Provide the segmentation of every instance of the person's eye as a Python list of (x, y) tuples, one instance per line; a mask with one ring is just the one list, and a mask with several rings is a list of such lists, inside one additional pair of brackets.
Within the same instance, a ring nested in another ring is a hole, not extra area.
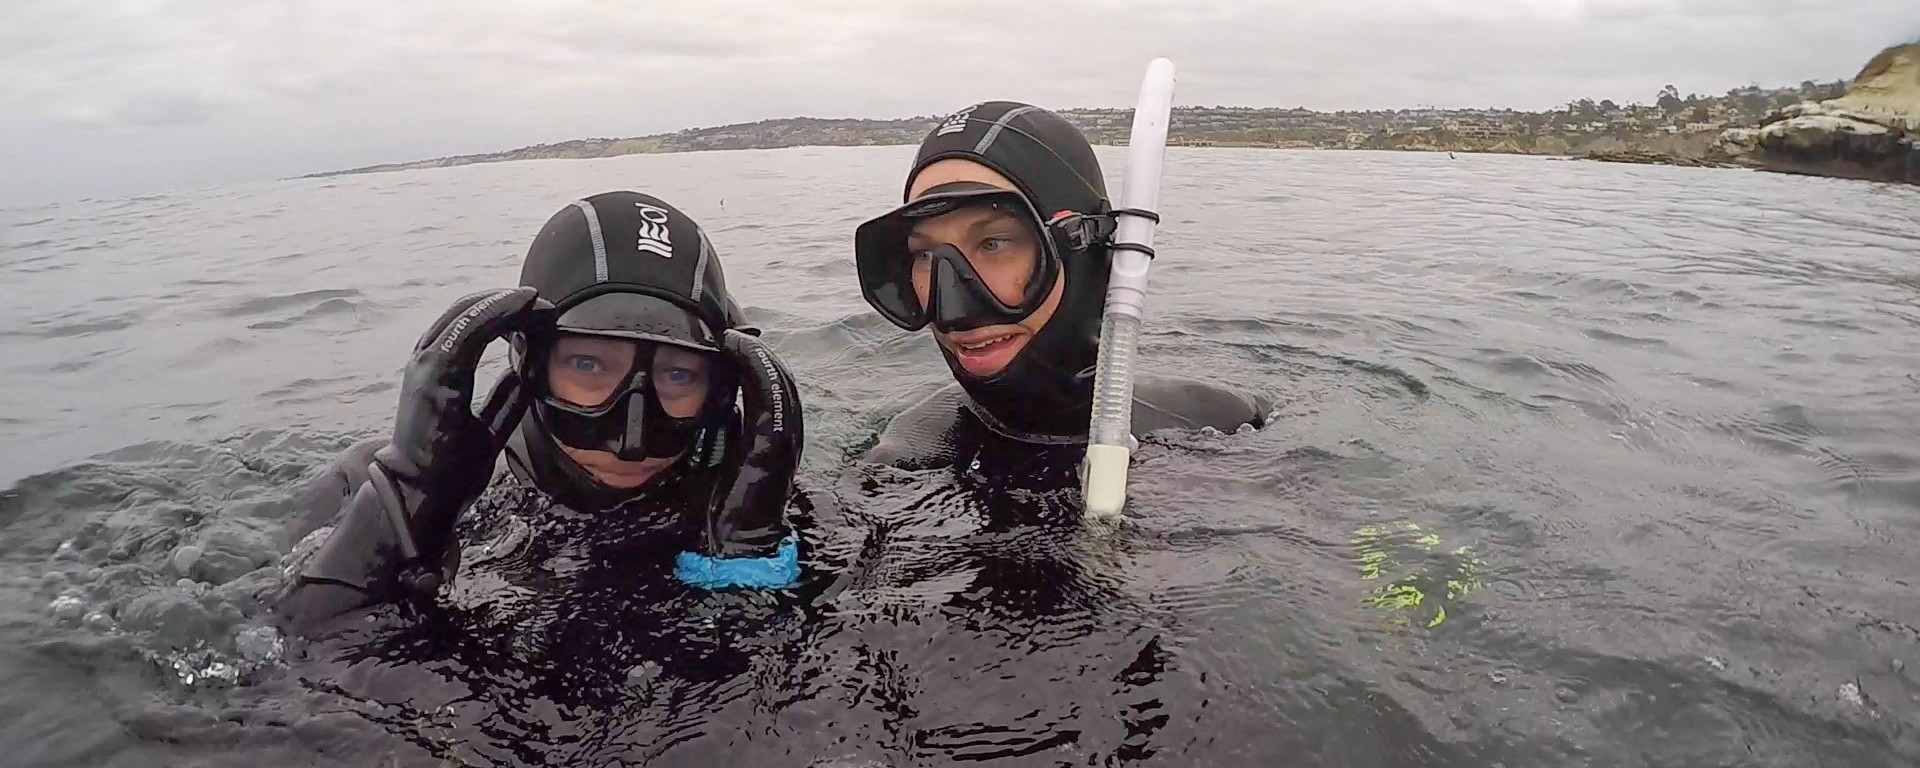
[(663, 378), (667, 383), (678, 386), (688, 386), (697, 382), (699, 377), (698, 372), (686, 367), (671, 367), (664, 372)]
[(596, 374), (605, 370), (605, 365), (598, 357), (587, 355), (571, 355), (566, 360), (567, 366), (575, 372), (585, 374)]

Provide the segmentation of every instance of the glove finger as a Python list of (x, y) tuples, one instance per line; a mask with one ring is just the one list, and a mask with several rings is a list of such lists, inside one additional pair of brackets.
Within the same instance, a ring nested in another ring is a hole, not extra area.
[(416, 352), (430, 348), (433, 344), (459, 316), (471, 310), (472, 306), (492, 294), (496, 291), (481, 291), (463, 296), (453, 302), (428, 328), (417, 340), (414, 348)]
[(479, 423), (486, 428), (492, 439), (491, 448), (496, 451), (503, 446), (532, 403), (532, 393), (517, 372), (508, 371), (495, 386), (483, 404), (477, 416)]
[(523, 286), (518, 288), (493, 290), (464, 298), (455, 306), (464, 306), (464, 310), (454, 314), (425, 351), (447, 356), (458, 364), (469, 367), (477, 363), (486, 346), (521, 324), (537, 297), (537, 290)]
[(413, 394), (415, 402), (405, 400), (396, 423), (396, 434), (418, 435), (417, 440), (425, 441), (434, 436), (452, 440), (441, 432), (458, 431), (474, 422), (471, 413), (477, 365), (488, 344), (499, 336), (506, 319), (527, 311), (538, 293), (530, 287), (477, 292), (456, 300), (417, 346), (406, 376), (404, 391)]
[(722, 336), (722, 352), (737, 371), (741, 389), (744, 447), (731, 472), (718, 483), (709, 510), (708, 554), (722, 558), (766, 557), (792, 533), (784, 514), (803, 451), (802, 407), (794, 380), (768, 346), (755, 337), (732, 328)]
[(730, 329), (723, 336), (722, 349), (735, 368), (740, 379), (747, 437), (751, 448), (779, 446), (794, 453), (796, 460), (802, 440), (802, 405), (794, 379), (766, 344), (754, 336)]
[(776, 391), (780, 393), (780, 399), (789, 404), (792, 417), (786, 425), (787, 439), (792, 445), (792, 462), (797, 466), (805, 444), (804, 437), (804, 412), (797, 382), (784, 365), (776, 365), (775, 369), (778, 375), (778, 387)]

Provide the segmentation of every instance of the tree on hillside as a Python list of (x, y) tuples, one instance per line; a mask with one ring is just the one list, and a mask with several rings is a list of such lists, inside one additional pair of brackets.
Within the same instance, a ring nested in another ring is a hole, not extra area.
[(1660, 91), (1656, 104), (1659, 108), (1671, 115), (1679, 111), (1682, 105), (1677, 89), (1674, 85), (1668, 84)]
[(1691, 116), (1693, 122), (1709, 122), (1711, 119), (1711, 114), (1708, 108), (1703, 104), (1695, 107)]
[(1619, 106), (1611, 100), (1604, 100), (1600, 102), (1599, 107), (1604, 113), (1611, 115), (1619, 111)]

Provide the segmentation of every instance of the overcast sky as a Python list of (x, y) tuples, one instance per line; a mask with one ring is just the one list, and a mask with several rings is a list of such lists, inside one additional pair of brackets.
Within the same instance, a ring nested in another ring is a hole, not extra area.
[(1774, 85), (1851, 76), (1877, 49), (1920, 36), (1920, 0), (823, 0), (526, 0), (279, 0), (213, 3), (160, 0), (33, 0), (12, 3), (0, 28), (0, 206), (117, 195), (253, 180), (594, 136), (624, 136), (782, 116), (896, 117), (945, 112), (986, 98), (1013, 98), (1053, 107), (1130, 105), (1146, 61), (1164, 54), (1181, 68), (1177, 103), (1358, 108), (1477, 106), (1546, 107), (1584, 96), (1650, 103), (1663, 83), (1708, 94), (1751, 82)]

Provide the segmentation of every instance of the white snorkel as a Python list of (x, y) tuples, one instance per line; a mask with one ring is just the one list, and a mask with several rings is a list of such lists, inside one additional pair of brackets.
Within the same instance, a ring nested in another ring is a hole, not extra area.
[(1132, 125), (1126, 170), (1111, 254), (1111, 273), (1100, 337), (1089, 441), (1082, 470), (1086, 517), (1099, 520), (1118, 519), (1126, 499), (1126, 484), (1132, 447), (1131, 422), (1134, 363), (1152, 253), (1162, 169), (1176, 71), (1171, 61), (1160, 57), (1150, 63), (1142, 83)]

